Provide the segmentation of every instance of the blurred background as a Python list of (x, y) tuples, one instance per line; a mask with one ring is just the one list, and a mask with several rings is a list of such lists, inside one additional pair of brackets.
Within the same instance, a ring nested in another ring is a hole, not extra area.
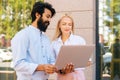
[(101, 49), (100, 47), (101, 55), (101, 77), (104, 77), (104, 80), (120, 80), (120, 39), (119, 41), (120, 37), (120, 0), (99, 0), (99, 42), (101, 46), (100, 45)]

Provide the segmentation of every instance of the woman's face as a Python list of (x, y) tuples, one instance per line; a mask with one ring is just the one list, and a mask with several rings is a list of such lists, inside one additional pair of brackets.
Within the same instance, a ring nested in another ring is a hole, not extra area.
[(60, 24), (59, 27), (63, 35), (64, 34), (70, 34), (72, 30), (73, 24), (72, 25), (72, 20), (68, 17), (63, 17), (61, 21), (60, 20)]

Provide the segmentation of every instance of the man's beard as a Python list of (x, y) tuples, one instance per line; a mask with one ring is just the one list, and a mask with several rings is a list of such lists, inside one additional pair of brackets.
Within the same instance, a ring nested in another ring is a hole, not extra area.
[(44, 21), (44, 23), (42, 18), (40, 18), (37, 23), (38, 29), (41, 31), (46, 32), (46, 30), (49, 24), (50, 24), (49, 21)]

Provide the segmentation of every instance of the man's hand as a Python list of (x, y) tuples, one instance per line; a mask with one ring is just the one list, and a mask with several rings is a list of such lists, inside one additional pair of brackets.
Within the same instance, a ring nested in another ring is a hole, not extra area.
[(61, 70), (65, 71), (66, 75), (68, 73), (70, 73), (74, 71), (74, 66), (71, 62), (70, 64), (68, 64)]
[(57, 73), (64, 74), (70, 73), (74, 71), (74, 66), (71, 62), (70, 64), (68, 64), (63, 68), (61, 70), (57, 71)]
[(55, 72), (56, 71), (56, 67), (54, 65), (50, 64), (45, 64), (43, 65), (38, 65), (37, 69), (35, 70), (40, 71), (44, 71), (49, 74), (51, 74)]
[(49, 74), (51, 74), (55, 72), (56, 71), (56, 67), (55, 66), (50, 64), (51, 65), (47, 64), (45, 65), (44, 66), (44, 71)]

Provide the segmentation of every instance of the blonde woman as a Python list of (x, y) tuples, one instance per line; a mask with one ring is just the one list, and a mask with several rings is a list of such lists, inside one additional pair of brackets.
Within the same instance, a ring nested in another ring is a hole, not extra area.
[[(74, 24), (73, 20), (70, 16), (66, 15), (64, 16), (58, 21), (56, 31), (54, 38), (52, 42), (52, 46), (54, 53), (55, 58), (57, 58), (59, 51), (62, 45), (85, 45), (86, 43), (84, 39), (80, 36), (78, 36), (73, 34), (74, 32)], [(77, 68), (76, 70), (75, 68), (73, 72), (69, 72), (65, 74), (62, 74), (58, 73), (58, 80), (85, 80), (85, 78), (84, 73), (82, 68)]]

